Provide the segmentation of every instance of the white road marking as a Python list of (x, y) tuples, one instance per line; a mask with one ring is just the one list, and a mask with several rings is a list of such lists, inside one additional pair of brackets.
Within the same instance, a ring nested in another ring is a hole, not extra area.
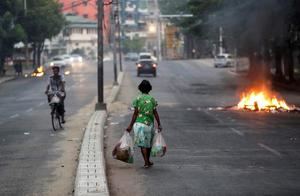
[(274, 149), (273, 149), (270, 147), (264, 144), (260, 143), (258, 143), (258, 145), (268, 151), (277, 156), (281, 158), (282, 157), (281, 153)]
[(118, 122), (111, 122), (110, 125), (118, 125), (120, 123)]
[(40, 106), (41, 106), (45, 104), (45, 102), (41, 102), (37, 105)]
[(185, 110), (190, 111), (192, 110), (192, 108), (188, 108)]
[(241, 136), (244, 136), (244, 133), (234, 128), (230, 128), (233, 132)]
[(20, 116), (19, 114), (16, 114), (9, 117), (11, 119), (16, 118)]
[(30, 108), (25, 111), (26, 112), (28, 113), (33, 111), (33, 108)]
[(30, 135), (30, 133), (28, 132), (24, 132), (24, 135)]

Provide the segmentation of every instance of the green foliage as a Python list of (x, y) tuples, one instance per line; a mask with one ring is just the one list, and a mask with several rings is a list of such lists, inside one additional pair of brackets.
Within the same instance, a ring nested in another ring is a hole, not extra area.
[(145, 39), (137, 37), (134, 37), (132, 40), (128, 39), (124, 40), (124, 51), (125, 53), (130, 52), (140, 52), (143, 48), (145, 45)]
[(20, 1), (18, 0), (12, 1), (14, 0), (4, 0), (0, 2), (0, 71), (2, 71), (5, 57), (10, 56), (11, 56), (13, 52), (13, 48), (14, 44), (21, 41), (25, 38), (26, 34), (23, 28), (18, 22), (18, 17), (17, 13), (20, 8)]
[(45, 39), (49, 39), (56, 35), (60, 32), (63, 27), (65, 23), (65, 19), (60, 10), (61, 8), (59, 3), (55, 0), (27, 0), (27, 9), (25, 13), (24, 6), (24, 0), (0, 0), (0, 71), (2, 68), (5, 57), (11, 56), (13, 52), (13, 47), (15, 43), (26, 40), (30, 43), (35, 43), (43, 46)]
[(65, 22), (64, 16), (60, 12), (60, 5), (56, 1), (52, 0), (38, 0), (40, 1), (32, 0), (27, 0), (28, 6), (28, 10), (26, 16), (20, 21), (26, 30), (28, 34), (28, 42), (44, 42), (45, 39), (49, 39), (58, 34), (64, 26)]

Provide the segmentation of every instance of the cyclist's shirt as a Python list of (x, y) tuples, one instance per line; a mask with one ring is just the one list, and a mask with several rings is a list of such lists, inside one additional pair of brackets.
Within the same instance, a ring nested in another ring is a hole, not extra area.
[(59, 75), (55, 76), (54, 75), (50, 76), (48, 84), (49, 84), (51, 92), (52, 91), (62, 91), (63, 89), (63, 84), (65, 81), (65, 80), (63, 75)]

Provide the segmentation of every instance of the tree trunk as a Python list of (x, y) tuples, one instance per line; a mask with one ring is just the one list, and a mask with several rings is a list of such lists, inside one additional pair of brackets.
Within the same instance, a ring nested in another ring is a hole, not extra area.
[(5, 75), (4, 65), (5, 59), (5, 57), (4, 56), (0, 56), (0, 76)]
[(44, 47), (44, 43), (38, 43), (37, 52), (37, 65), (40, 66), (41, 66), (42, 62), (41, 64), (41, 55)]
[(263, 61), (264, 67), (264, 73), (267, 80), (269, 80), (271, 76), (271, 65), (272, 59), (270, 53), (268, 51), (267, 49), (264, 55), (264, 63)]
[(289, 82), (293, 82), (295, 81), (294, 74), (294, 64), (293, 51), (292, 46), (289, 46), (289, 49), (287, 55), (288, 68), (288, 72)]
[(276, 79), (282, 80), (283, 79), (282, 64), (282, 52), (278, 46), (274, 51), (275, 52), (274, 56), (275, 54), (275, 75)]
[(255, 54), (251, 52), (248, 56), (249, 60), (249, 69), (248, 76), (251, 77), (255, 76), (256, 68), (257, 64), (256, 66), (257, 62), (256, 56)]
[(36, 68), (36, 59), (37, 53), (36, 55), (37, 52), (36, 47), (37, 49), (36, 43), (33, 43), (32, 47), (33, 51), (33, 64), (32, 62), (33, 68)]

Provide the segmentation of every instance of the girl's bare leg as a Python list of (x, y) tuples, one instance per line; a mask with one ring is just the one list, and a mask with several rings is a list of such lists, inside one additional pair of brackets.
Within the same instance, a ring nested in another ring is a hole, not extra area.
[(150, 164), (148, 154), (148, 148), (141, 148), (141, 152), (143, 156), (145, 164), (145, 166), (149, 166)]
[(150, 166), (153, 165), (153, 162), (150, 161), (150, 158), (151, 148), (147, 148), (147, 156), (149, 163)]

